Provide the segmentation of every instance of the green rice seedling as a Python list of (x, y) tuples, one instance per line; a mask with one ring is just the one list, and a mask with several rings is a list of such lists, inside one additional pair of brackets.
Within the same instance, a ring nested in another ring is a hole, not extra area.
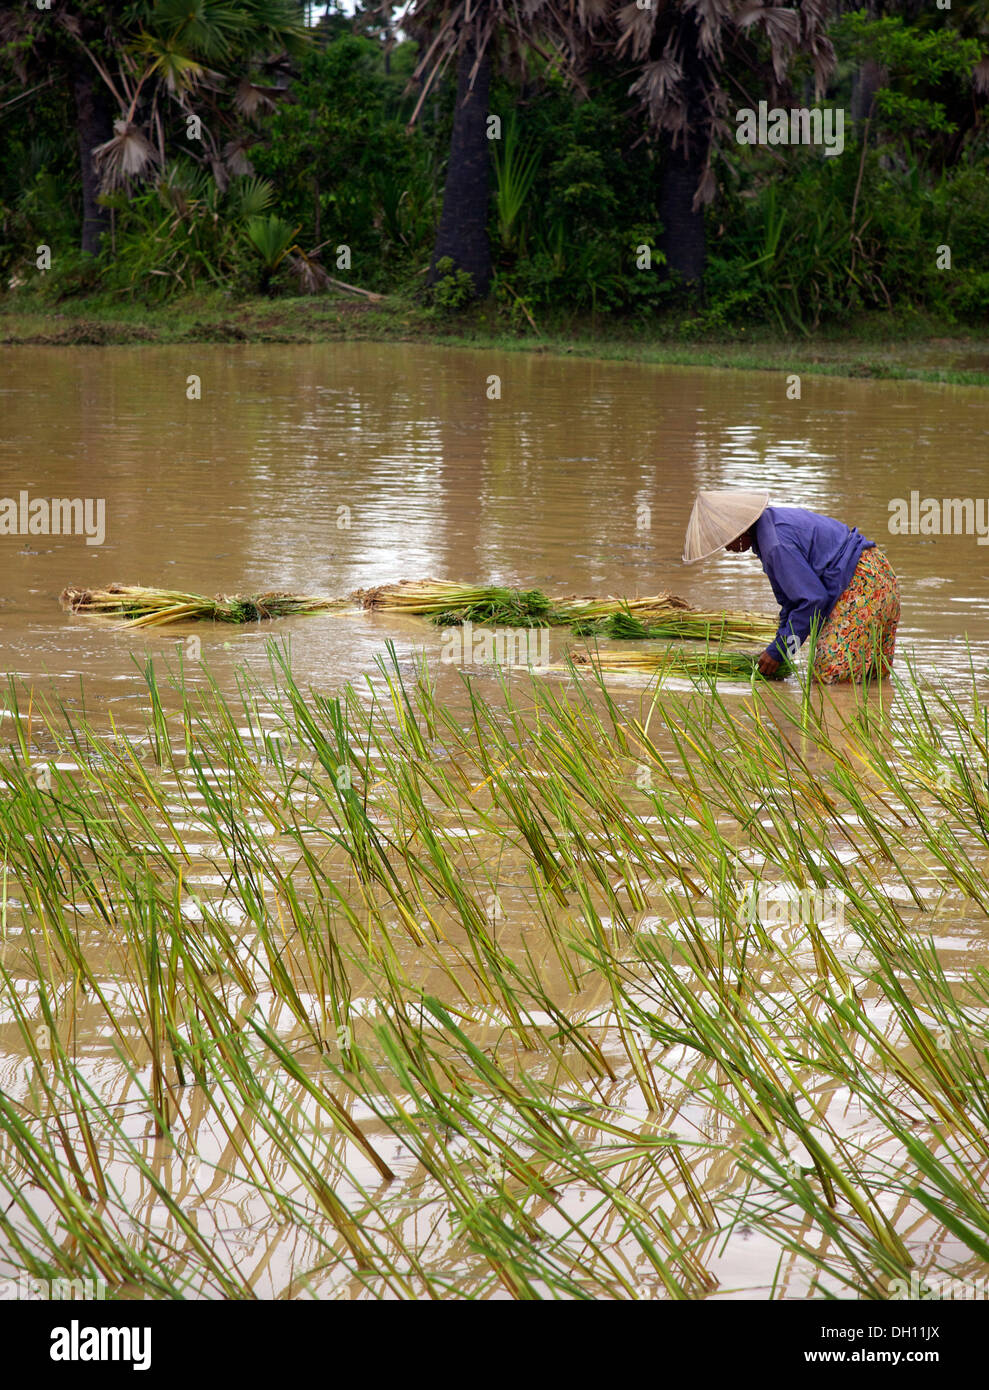
[[(857, 1224), (857, 1237), (893, 1278), (909, 1268), (910, 1258), (867, 1185), (849, 1176), (853, 1160), (847, 1146), (829, 1126), (793, 1065), (799, 1055), (779, 1037), (780, 1018), (771, 1002), (768, 1008), (757, 996), (742, 1007), (714, 1009), (704, 987), (711, 979), (707, 962), (695, 957), (696, 984), (684, 977), (651, 937), (638, 942), (640, 955), (650, 966), (649, 992), (655, 1001), (651, 1009), (638, 1008), (639, 1020), (654, 1036), (678, 1042), (715, 1062), (737, 1100), (727, 1101), (724, 1081), (711, 1091), (712, 1101), (737, 1123), (741, 1123), (751, 1145), (764, 1155), (777, 1152), (784, 1141), (799, 1142), (808, 1152), (828, 1210), (837, 1210), (840, 1199), (847, 1203)], [(614, 958), (607, 965), (598, 955), (601, 969), (625, 974), (627, 969)], [(662, 1021), (667, 1010), (676, 1021), (671, 1026)], [(813, 1122), (808, 1122), (805, 1106), (810, 1106)], [(793, 1197), (792, 1184), (787, 1184), (786, 1196)], [(823, 1128), (826, 1144), (818, 1135)]]
[[(439, 1028), (413, 1035), (397, 1025), (382, 1025), (377, 1031), (389, 1061), (408, 1093), (419, 1095), (419, 1115), (429, 1116), (433, 1139), (442, 1150), (452, 1133), (463, 1137), (472, 1153), (467, 1163), (448, 1160), (442, 1167), (423, 1149), (421, 1160), (444, 1186), (474, 1244), (484, 1251), (501, 1283), (516, 1297), (538, 1297), (538, 1283), (580, 1298), (600, 1291), (602, 1273), (631, 1293), (614, 1260), (589, 1239), (583, 1223), (558, 1202), (556, 1191), (565, 1173), (579, 1174), (585, 1183), (617, 1200), (624, 1211), (626, 1228), (632, 1230), (672, 1297), (685, 1297), (692, 1286), (711, 1287), (711, 1282), (686, 1248), (677, 1244), (660, 1211), (647, 1212), (632, 1198), (622, 1199), (607, 1177), (607, 1156), (616, 1152), (612, 1141), (595, 1156), (584, 1154), (553, 1104), (547, 1104), (541, 1086), (530, 1076), (515, 1082), (462, 1031), (439, 1001), (425, 997), (424, 1012)], [(472, 1075), (471, 1083), (450, 1089), (441, 1047), (429, 1041), (432, 1036), (454, 1048)], [(564, 1230), (549, 1243), (530, 1214), (534, 1204), (545, 1204), (556, 1227)], [(477, 1196), (478, 1166), (496, 1193), (481, 1205)], [(523, 1265), (513, 1227), (525, 1236), (530, 1255)], [(643, 1147), (629, 1132), (615, 1136), (635, 1148)], [(561, 1265), (560, 1258), (568, 1246), (575, 1252)], [(395, 1126), (395, 1132), (410, 1140), (408, 1128)], [(655, 1154), (659, 1145), (647, 1144), (647, 1152)]]
[[(593, 1298), (702, 1298), (715, 1287), (708, 1258), (746, 1222), (801, 1273), (797, 1295), (879, 1297), (944, 1237), (948, 1269), (984, 1262), (989, 990), (977, 970), (960, 974), (930, 936), (930, 876), (980, 923), (987, 913), (976, 879), (985, 810), (983, 709), (945, 689), (907, 682), (881, 708), (862, 691), (842, 706), (757, 682), (731, 694), (706, 681), (685, 692), (618, 692), (596, 666), (568, 668), (566, 681), (461, 680), (460, 693), (441, 701), (424, 658), (401, 660), (393, 646), (362, 686), (331, 695), (299, 688), (286, 655), (272, 646), (268, 678), (245, 673), (233, 697), (197, 668), (167, 680), (145, 671), (151, 708), (143, 738), (18, 694), (0, 753), (3, 944), (0, 1008), (30, 1066), (0, 1117), (0, 1241), (8, 1269), (97, 1273), (155, 1297), (291, 1296)], [(743, 910), (753, 884), (844, 893), (846, 929), (818, 915), (781, 927)], [(229, 1209), (265, 1235), (250, 1255), (221, 1234)]]

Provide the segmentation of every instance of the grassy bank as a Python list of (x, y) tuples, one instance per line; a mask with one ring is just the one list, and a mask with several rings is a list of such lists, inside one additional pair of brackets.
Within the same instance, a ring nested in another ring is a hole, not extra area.
[(192, 342), (313, 343), (344, 340), (419, 341), (465, 347), (582, 356), (648, 363), (989, 385), (989, 335), (918, 317), (907, 319), (887, 314), (865, 316), (844, 330), (789, 338), (766, 327), (713, 334), (701, 331), (688, 319), (642, 324), (621, 320), (578, 320), (540, 325), (540, 331), (511, 332), (485, 307), (451, 318), (407, 298), (387, 297), (375, 302), (350, 296), (236, 300), (224, 295), (192, 297), (157, 306), (99, 298), (66, 300), (54, 307), (31, 295), (0, 298), (0, 344), (79, 345), (132, 345)]

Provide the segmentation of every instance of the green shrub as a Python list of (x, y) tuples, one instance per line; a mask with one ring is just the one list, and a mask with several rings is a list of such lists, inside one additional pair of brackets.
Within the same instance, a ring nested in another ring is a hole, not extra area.
[(451, 313), (465, 308), (475, 297), (475, 289), (473, 277), (470, 273), (454, 265), (453, 259), (447, 256), (438, 260), (436, 264), (437, 277), (431, 288), (430, 299), (433, 305), (443, 311)]
[(293, 87), (293, 102), (282, 102), (266, 122), (264, 136), (250, 152), (255, 169), (278, 188), (278, 213), (300, 229), (299, 240), (304, 245), (328, 244), (334, 256), (339, 245), (350, 247), (354, 278), (362, 287), (389, 290), (429, 260), (436, 219), (436, 183), (428, 140), (420, 128), (408, 133), (397, 109), (394, 85), (382, 68), (379, 46), (369, 39), (345, 33), (303, 59)]
[(53, 252), (51, 270), (44, 272), (35, 270), (28, 275), (28, 283), (34, 283), (41, 298), (46, 301), (55, 303), (77, 296), (91, 295), (99, 288), (106, 272), (108, 262), (105, 256), (96, 256), (82, 251), (74, 247), (66, 247)]

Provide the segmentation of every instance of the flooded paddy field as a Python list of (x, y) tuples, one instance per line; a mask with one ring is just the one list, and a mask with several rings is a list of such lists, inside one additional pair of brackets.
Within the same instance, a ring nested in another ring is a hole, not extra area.
[[(111, 1297), (410, 1298), (887, 1298), (914, 1276), (969, 1288), (989, 1274), (989, 1096), (987, 616), (977, 537), (888, 535), (889, 502), (912, 493), (979, 497), (989, 414), (976, 389), (814, 379), (797, 403), (764, 376), (349, 344), (300, 348), (6, 351), (1, 494), (105, 499), (106, 537), (5, 536), (0, 614), (4, 661), (0, 1011), (0, 1277), (99, 1278)], [(445, 659), (441, 632), (416, 617), (344, 611), (240, 628), (208, 623), (145, 632), (59, 610), (63, 586), (142, 582), (208, 593), (276, 589), (329, 594), (422, 574), (572, 593), (634, 595), (673, 589), (705, 609), (772, 607), (759, 564), (729, 556), (693, 571), (678, 565), (685, 516), (698, 486), (750, 486), (756, 476), (775, 499), (842, 517), (887, 548), (905, 595), (895, 682), (868, 691), (649, 681), (565, 669), (566, 632), (550, 632), (551, 670), (508, 670)]]

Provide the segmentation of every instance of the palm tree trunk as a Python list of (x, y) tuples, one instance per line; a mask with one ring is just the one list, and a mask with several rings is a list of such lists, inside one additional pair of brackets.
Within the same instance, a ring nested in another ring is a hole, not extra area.
[(875, 60), (868, 58), (854, 72), (852, 78), (851, 103), (851, 118), (859, 132), (870, 114), (876, 91), (883, 85), (885, 78), (883, 70)]
[(669, 270), (677, 272), (686, 283), (701, 292), (706, 262), (706, 246), (703, 209), (693, 210), (693, 200), (705, 165), (684, 155), (682, 149), (670, 150), (661, 186), (658, 208), (663, 227), (660, 243)]
[(706, 245), (703, 207), (694, 208), (694, 199), (706, 165), (710, 141), (710, 120), (707, 102), (707, 70), (699, 55), (697, 25), (694, 15), (691, 11), (681, 19), (680, 55), (686, 81), (687, 129), (679, 136), (675, 148), (671, 140), (667, 149), (658, 202), (658, 208), (663, 227), (660, 246), (665, 255), (668, 269), (679, 273), (685, 283), (701, 294), (706, 260)]
[[(866, 58), (852, 73), (850, 108), (851, 119), (860, 138), (866, 121), (871, 113), (874, 96), (879, 87), (884, 83), (885, 75), (878, 63), (873, 58)], [(870, 19), (878, 18), (884, 7), (875, 0), (857, 0), (857, 4), (841, 7), (849, 9), (864, 9)]]
[(488, 226), (490, 183), (490, 165), (487, 132), (488, 105), (491, 74), (491, 56), (487, 49), (482, 56), (473, 88), (469, 84), (469, 76), (477, 56), (474, 41), (467, 41), (459, 56), (457, 98), (441, 215), (428, 277), (430, 285), (436, 281), (436, 262), (446, 257), (472, 276), (476, 294), (483, 298), (490, 288), (492, 268)]
[(90, 66), (81, 58), (73, 70), (73, 90), (75, 102), (83, 200), (83, 215), (81, 249), (92, 254), (98, 254), (102, 235), (110, 229), (109, 211), (97, 202), (99, 180), (93, 165), (92, 150), (110, 139), (113, 133), (110, 112), (102, 89)]

